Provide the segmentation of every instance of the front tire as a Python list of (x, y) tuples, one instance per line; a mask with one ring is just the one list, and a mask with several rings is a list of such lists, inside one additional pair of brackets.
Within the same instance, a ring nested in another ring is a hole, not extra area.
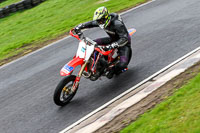
[(54, 93), (54, 100), (55, 104), (59, 106), (63, 106), (69, 103), (72, 99), (76, 93), (76, 92), (78, 88), (78, 85), (74, 93), (71, 89), (73, 85), (76, 78), (76, 76), (75, 75), (71, 75), (69, 76), (68, 76), (61, 80), (60, 82), (57, 86)]

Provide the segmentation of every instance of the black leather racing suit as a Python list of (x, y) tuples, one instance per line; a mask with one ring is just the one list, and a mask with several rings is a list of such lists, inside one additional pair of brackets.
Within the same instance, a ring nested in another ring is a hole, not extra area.
[[(108, 14), (111, 16), (111, 20), (110, 24), (106, 27), (105, 32), (110, 36), (108, 37), (101, 38), (94, 40), (96, 41), (98, 45), (106, 45), (110, 44), (114, 42), (117, 42), (119, 46), (118, 51), (119, 49), (118, 53), (120, 58), (120, 62), (117, 64), (115, 69), (116, 71), (120, 71), (125, 68), (126, 68), (128, 64), (130, 61), (132, 55), (131, 44), (131, 39), (127, 30), (127, 29), (124, 24), (121, 18), (118, 14), (114, 13), (110, 13), (112, 14)], [(97, 22), (98, 21), (88, 21), (90, 22), (83, 23), (81, 27), (80, 27), (81, 29), (88, 28), (98, 27), (99, 26)]]

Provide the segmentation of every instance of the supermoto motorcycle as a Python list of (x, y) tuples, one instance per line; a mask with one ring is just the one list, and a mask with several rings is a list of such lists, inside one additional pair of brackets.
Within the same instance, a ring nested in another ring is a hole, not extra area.
[[(119, 60), (118, 56), (117, 49), (113, 49), (106, 51), (104, 50), (104, 46), (100, 46), (96, 44), (96, 42), (89, 38), (84, 36), (84, 35), (81, 31), (78, 33), (76, 33), (73, 28), (70, 32), (70, 35), (76, 38), (80, 41), (78, 49), (76, 54), (72, 60), (70, 61), (61, 69), (60, 74), (61, 76), (65, 76), (59, 83), (56, 88), (54, 94), (54, 100), (55, 104), (59, 106), (63, 106), (69, 103), (77, 92), (79, 86), (79, 82), (82, 76), (91, 80), (95, 80), (99, 77), (95, 77), (97, 74), (102, 61), (105, 63), (106, 61), (106, 67), (103, 71), (103, 74), (100, 76), (106, 76), (106, 72), (107, 73), (116, 65)], [(79, 64), (81, 67), (77, 75), (72, 75), (72, 73)], [(134, 29), (129, 29), (128, 31), (130, 36), (131, 36), (137, 31)]]

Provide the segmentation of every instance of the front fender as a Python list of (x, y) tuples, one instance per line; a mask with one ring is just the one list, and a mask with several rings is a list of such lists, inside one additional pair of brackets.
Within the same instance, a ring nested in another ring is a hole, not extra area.
[(83, 64), (84, 63), (84, 59), (77, 57), (74, 58), (69, 62), (61, 69), (60, 74), (62, 76), (66, 76), (71, 74), (74, 69), (78, 66)]

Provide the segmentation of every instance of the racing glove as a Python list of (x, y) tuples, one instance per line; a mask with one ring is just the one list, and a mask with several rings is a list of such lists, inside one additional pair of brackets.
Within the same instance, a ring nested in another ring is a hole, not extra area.
[(109, 45), (105, 46), (104, 45), (104, 50), (107, 51), (113, 49), (120, 47), (119, 46), (117, 42), (115, 42)]
[(83, 28), (83, 24), (80, 24), (74, 28), (74, 31), (77, 33), (79, 33), (82, 28)]

